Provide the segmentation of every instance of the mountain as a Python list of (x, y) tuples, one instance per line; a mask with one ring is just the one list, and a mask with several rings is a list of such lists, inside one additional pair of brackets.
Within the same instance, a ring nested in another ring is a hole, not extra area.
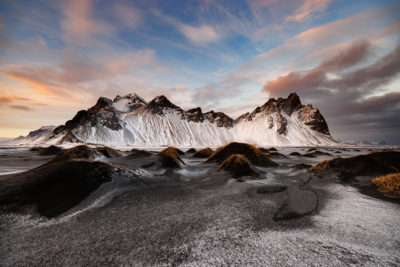
[(53, 135), (53, 132), (56, 127), (54, 126), (42, 126), (42, 127), (36, 130), (30, 132), (27, 136), (23, 137), (21, 136), (16, 138), (12, 140), (13, 144), (20, 145), (35, 145), (45, 143), (48, 141), (49, 137)]
[[(95, 105), (87, 110), (81, 110), (70, 120), (56, 128), (44, 138), (40, 137), (40, 142), (51, 144), (84, 143), (121, 146), (136, 146), (153, 147), (171, 145), (184, 147), (195, 146), (199, 147), (208, 146), (217, 146), (232, 141), (255, 143), (262, 146), (273, 145), (335, 145), (339, 142), (331, 137), (327, 123), (319, 110), (310, 105), (302, 105), (299, 97), (296, 93), (292, 93), (286, 98), (270, 99), (263, 105), (251, 112), (242, 115), (234, 120), (224, 113), (211, 111), (205, 112), (199, 107), (185, 111), (171, 102), (164, 95), (158, 96), (149, 102), (134, 93), (122, 97), (118, 96), (112, 100), (101, 96)], [(21, 143), (32, 138), (31, 132), (24, 140), (18, 142)]]
[(374, 141), (366, 140), (362, 140), (360, 141), (352, 141), (346, 142), (349, 144), (363, 146), (384, 146), (389, 145), (386, 142), (382, 141)]

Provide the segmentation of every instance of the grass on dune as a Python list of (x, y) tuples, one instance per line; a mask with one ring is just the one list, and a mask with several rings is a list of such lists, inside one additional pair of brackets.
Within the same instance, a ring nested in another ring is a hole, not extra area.
[(378, 191), (391, 195), (395, 196), (400, 197), (400, 173), (392, 173), (390, 174), (385, 175), (378, 177), (377, 177), (371, 180), (371, 183), (377, 186), (378, 187)]

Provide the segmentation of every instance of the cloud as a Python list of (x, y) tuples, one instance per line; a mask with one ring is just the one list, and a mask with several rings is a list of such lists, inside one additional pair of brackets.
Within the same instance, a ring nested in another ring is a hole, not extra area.
[(211, 26), (203, 25), (197, 27), (182, 24), (178, 27), (181, 32), (188, 40), (197, 45), (201, 45), (203, 46), (207, 45), (211, 43), (215, 43), (219, 40), (219, 36), (215, 30)]
[(131, 29), (134, 29), (143, 24), (143, 15), (141, 10), (139, 9), (126, 4), (118, 3), (114, 5), (113, 9), (115, 18), (119, 21), (125, 26)]
[(68, 100), (78, 99), (82, 95), (81, 91), (86, 92), (85, 95), (96, 92), (87, 92), (86, 88), (89, 83), (100, 82), (106, 82), (136, 69), (154, 65), (154, 72), (160, 67), (155, 58), (155, 52), (150, 49), (145, 49), (134, 52), (129, 52), (105, 56), (101, 58), (90, 58), (80, 54), (73, 50), (66, 50), (62, 55), (62, 62), (54, 66), (38, 66), (34, 65), (30, 66), (16, 65), (4, 68), (1, 72), (9, 77), (13, 78), (26, 84), (35, 90), (39, 94), (55, 96)]
[[(68, 91), (68, 89), (64, 88), (60, 85), (54, 82), (54, 80), (58, 75), (52, 68), (46, 67), (39, 68), (23, 67), (19, 67), (8, 70), (1, 71), (2, 73), (8, 76), (24, 83), (34, 89), (36, 93), (55, 96), (56, 95), (63, 95), (63, 93)], [(64, 97), (68, 95), (67, 92)]]
[[(390, 53), (380, 58), (372, 64), (347, 72), (342, 72), (347, 68), (356, 65), (365, 58), (368, 53), (368, 44), (364, 42), (357, 42), (346, 50), (326, 60), (316, 67), (307, 71), (292, 72), (284, 76), (277, 77), (275, 80), (267, 81), (263, 89), (274, 96), (287, 94), (294, 90), (307, 91), (323, 90), (342, 91), (345, 87), (346, 90), (361, 89), (366, 93), (370, 92), (394, 79), (400, 72), (400, 46)], [(329, 79), (329, 73), (334, 74), (335, 78)]]
[[(271, 81), (286, 73), (292, 73), (294, 69), (302, 69), (313, 66), (314, 62), (317, 62), (335, 53), (338, 48), (345, 47), (357, 40), (369, 40), (369, 46), (378, 46), (375, 40), (380, 39), (386, 47), (393, 47), (393, 44), (389, 41), (399, 34), (395, 25), (399, 24), (397, 13), (400, 12), (400, 3), (395, 3), (389, 5), (365, 11), (347, 18), (342, 19), (325, 25), (312, 28), (292, 37), (279, 46), (270, 50), (260, 54), (251, 60), (229, 74), (228, 77), (231, 81), (231, 91), (235, 91), (240, 87), (244, 87), (246, 82), (248, 88), (253, 88), (256, 86), (262, 87), (267, 80)], [(321, 77), (317, 72), (309, 73), (308, 79), (303, 79), (303, 81), (311, 81), (312, 75), (317, 75), (314, 80)], [(382, 53), (382, 49), (377, 49), (378, 53)], [(293, 74), (291, 78), (296, 79)], [(297, 75), (302, 74), (299, 71)], [(381, 19), (385, 16), (385, 20)], [(352, 55), (357, 56), (353, 52)], [(342, 57), (346, 57), (343, 53)]]
[[(296, 71), (266, 82), (264, 90), (274, 96), (284, 96), (296, 90), (303, 100), (316, 104), (329, 119), (327, 123), (333, 122), (333, 129), (349, 140), (373, 139), (378, 128), (383, 132), (394, 127), (400, 127), (397, 114), (400, 114), (400, 93), (391, 91), (383, 90), (383, 87), (398, 79), (400, 75), (400, 45), (387, 54), (375, 59), (372, 63), (360, 65), (370, 54), (375, 54), (370, 51), (371, 46), (358, 42), (336, 55), (325, 60), (315, 68), (305, 71)], [(385, 134), (389, 141), (399, 143), (400, 139), (391, 131)], [(329, 73), (333, 74), (334, 79), (329, 77)]]
[(187, 39), (192, 43), (196, 45), (203, 46), (208, 45), (212, 43), (216, 43), (220, 40), (223, 35), (221, 32), (217, 32), (216, 28), (210, 25), (202, 24), (195, 26), (189, 25), (182, 22), (171, 16), (164, 14), (157, 10), (153, 10), (153, 15), (160, 19), (166, 23), (174, 27)]
[(0, 96), (0, 106), (2, 105), (11, 103), (15, 101), (31, 101), (29, 100), (31, 99), (17, 96)]
[[(344, 69), (354, 66), (362, 61), (368, 55), (370, 46), (368, 42), (364, 41), (357, 41), (350, 44), (345, 50), (340, 52), (325, 60), (319, 65), (311, 70), (305, 71), (292, 72), (284, 76), (277, 77), (275, 80), (267, 81), (263, 88), (273, 96), (290, 94), (289, 93), (294, 90), (312, 90), (316, 88), (326, 88), (327, 84), (332, 83), (328, 78), (328, 73), (337, 73), (339, 76)], [(338, 78), (333, 81), (338, 82)]]
[(250, 4), (251, 4), (255, 6), (268, 6), (276, 3), (280, 0), (252, 0)]
[(11, 97), (0, 97), (0, 105), (2, 105), (7, 104), (12, 102), (13, 101), (9, 98)]
[(18, 110), (27, 111), (33, 111), (33, 109), (27, 106), (19, 105), (9, 105), (10, 108)]
[(307, 0), (303, 2), (303, 4), (295, 11), (294, 15), (286, 16), (285, 20), (287, 21), (291, 21), (300, 22), (305, 20), (309, 18), (315, 13), (319, 11), (323, 10), (333, 1), (331, 0)]
[[(378, 107), (378, 102), (369, 102), (372, 97), (378, 97), (381, 101), (389, 93), (398, 90), (399, 60), (397, 51), (398, 45), (399, 18), (396, 14), (400, 11), (400, 2), (384, 6), (367, 10), (352, 16), (330, 23), (312, 28), (292, 37), (282, 44), (273, 49), (261, 54), (232, 72), (220, 81), (209, 83), (205, 87), (198, 88), (194, 100), (210, 107), (227, 103), (245, 105), (249, 102), (242, 97), (246, 95), (257, 95), (263, 86), (269, 90), (263, 90), (267, 96), (287, 96), (290, 92), (297, 91), (304, 103), (311, 103), (322, 111), (336, 137), (346, 139), (353, 138), (358, 131), (350, 129), (348, 125), (356, 127), (358, 122), (362, 123), (363, 130), (356, 139), (372, 139), (380, 134), (376, 132), (376, 127), (388, 130), (385, 139), (400, 143), (394, 129), (389, 129), (391, 119), (395, 118), (392, 111), (398, 109), (398, 104), (393, 103), (381, 102), (382, 107)], [(368, 113), (361, 111), (362, 107), (368, 103), (383, 113)], [(231, 101), (235, 95), (240, 95), (240, 101)], [(260, 102), (265, 102), (268, 98), (263, 99), (259, 96)], [(392, 110), (385, 114), (383, 110)], [(346, 110), (345, 114), (340, 112)]]
[[(0, 107), (7, 107), (13, 109), (25, 111), (33, 111), (33, 109), (29, 106), (34, 105), (40, 105), (40, 103), (36, 103), (31, 100), (31, 99), (23, 97), (17, 96), (0, 96)], [(16, 103), (21, 103), (19, 102), (23, 102), (23, 104), (18, 104)]]
[(96, 36), (106, 36), (112, 34), (116, 29), (110, 24), (103, 20), (98, 19), (93, 16), (93, 4), (94, 0), (69, 0), (63, 7), (62, 11), (64, 16), (61, 22), (62, 29), (64, 30), (63, 38), (66, 42), (85, 46), (93, 44), (93, 38)]

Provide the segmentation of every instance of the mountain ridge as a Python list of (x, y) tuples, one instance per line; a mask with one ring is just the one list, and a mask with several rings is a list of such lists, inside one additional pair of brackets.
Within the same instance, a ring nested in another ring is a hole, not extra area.
[(248, 112), (234, 119), (222, 112), (209, 111), (204, 113), (200, 107), (185, 110), (171, 102), (168, 98), (163, 95), (158, 96), (147, 102), (137, 94), (133, 93), (123, 96), (117, 95), (113, 100), (100, 96), (95, 105), (86, 110), (81, 110), (70, 120), (54, 129), (51, 135), (47, 139), (47, 143), (57, 144), (72, 143), (85, 143), (136, 146), (185, 145), (211, 146), (218, 145), (231, 141), (244, 141), (260, 144), (283, 145), (303, 145), (310, 144), (329, 145), (339, 142), (331, 137), (327, 123), (319, 110), (310, 105), (302, 105), (299, 97), (296, 93), (292, 93), (286, 98), (271, 98), (264, 104), (255, 108), (252, 112)]

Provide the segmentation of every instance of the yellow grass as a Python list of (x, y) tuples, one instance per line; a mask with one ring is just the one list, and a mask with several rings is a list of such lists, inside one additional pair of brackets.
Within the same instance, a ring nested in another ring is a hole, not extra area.
[(383, 176), (377, 177), (371, 180), (371, 183), (375, 184), (378, 188), (378, 191), (391, 195), (397, 196), (400, 197), (400, 173), (392, 173)]
[(180, 158), (179, 157), (179, 153), (177, 149), (173, 147), (169, 147), (165, 149), (160, 152), (159, 151), (159, 155), (173, 158), (174, 159)]
[[(258, 146), (254, 144), (250, 144), (244, 143), (257, 155), (255, 156), (259, 157), (263, 154), (260, 148), (256, 147)], [(234, 142), (231, 142), (216, 149), (217, 150), (208, 157), (211, 158), (219, 152)]]
[(213, 151), (212, 149), (207, 147), (207, 148), (202, 149), (197, 151), (198, 152), (195, 152), (193, 156), (196, 157), (201, 157), (206, 158), (210, 156), (212, 153), (213, 155)]
[(232, 154), (218, 167), (218, 171), (228, 167), (229, 168), (239, 168), (245, 166), (249, 166), (250, 164), (246, 157), (244, 155), (240, 154)]

